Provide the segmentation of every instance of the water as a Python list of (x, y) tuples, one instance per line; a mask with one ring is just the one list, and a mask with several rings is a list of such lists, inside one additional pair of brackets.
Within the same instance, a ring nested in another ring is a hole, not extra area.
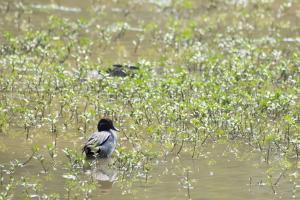
[[(280, 186), (276, 188), (277, 195), (274, 194), (267, 180), (266, 173), (269, 166), (262, 162), (259, 154), (240, 147), (232, 148), (232, 145), (218, 144), (204, 146), (200, 154), (198, 159), (193, 159), (188, 155), (184, 153), (179, 156), (172, 154), (166, 156), (164, 160), (153, 160), (153, 169), (150, 171), (147, 183), (143, 177), (131, 179), (133, 177), (127, 177), (123, 178), (123, 172), (114, 169), (111, 165), (117, 157), (113, 156), (111, 159), (99, 160), (90, 168), (86, 168), (82, 170), (80, 176), (84, 179), (92, 178), (96, 183), (96, 187), (91, 196), (92, 198), (113, 199), (184, 199), (189, 196), (193, 199), (292, 199), (291, 189), (293, 185), (289, 180), (291, 178), (285, 175), (280, 182)], [(48, 171), (46, 174), (38, 161), (34, 159), (23, 167), (17, 169), (15, 173), (15, 178), (26, 177), (27, 179), (37, 180), (44, 186), (44, 192), (55, 192), (66, 198), (66, 192), (65, 185), (66, 181), (75, 178), (68, 174), (69, 172), (67, 165), (68, 161), (62, 150), (67, 147), (80, 152), (83, 141), (79, 136), (71, 133), (67, 133), (58, 137), (57, 142), (58, 155), (55, 159), (55, 163), (48, 157), (44, 146), (53, 140), (50, 134), (45, 137), (45, 133), (41, 132), (37, 132), (35, 136), (28, 140), (20, 132), (10, 136), (1, 136), (1, 151), (0, 156), (1, 164), (6, 166), (13, 159), (17, 159), (25, 162), (31, 153), (31, 148), (33, 144), (39, 144), (45, 154), (46, 160), (45, 165)], [(15, 199), (21, 198), (23, 192), (20, 191), (16, 193)], [(281, 171), (276, 171), (274, 179), (279, 176)], [(187, 173), (189, 178), (187, 183)], [(188, 186), (190, 190), (188, 193)]]

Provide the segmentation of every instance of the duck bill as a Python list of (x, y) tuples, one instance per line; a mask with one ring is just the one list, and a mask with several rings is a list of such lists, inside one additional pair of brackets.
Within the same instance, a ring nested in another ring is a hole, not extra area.
[(119, 129), (118, 129), (114, 127), (113, 126), (112, 130), (119, 131)]

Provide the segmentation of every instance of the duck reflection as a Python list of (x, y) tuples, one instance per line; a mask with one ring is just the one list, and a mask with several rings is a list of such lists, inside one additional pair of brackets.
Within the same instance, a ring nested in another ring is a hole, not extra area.
[(118, 175), (117, 171), (113, 169), (112, 164), (113, 164), (113, 160), (110, 158), (100, 159), (101, 158), (87, 161), (91, 163), (90, 164), (89, 167), (84, 168), (85, 174), (90, 175), (93, 180), (98, 182), (100, 186), (100, 188), (103, 193), (107, 193), (111, 192), (113, 183), (117, 180)]

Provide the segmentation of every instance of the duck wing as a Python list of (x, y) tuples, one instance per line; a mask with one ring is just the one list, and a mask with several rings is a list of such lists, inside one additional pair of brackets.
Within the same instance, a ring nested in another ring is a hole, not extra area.
[(102, 131), (100, 132), (96, 132), (91, 135), (88, 139), (86, 143), (84, 145), (83, 150), (84, 152), (87, 147), (93, 148), (97, 148), (98, 146), (98, 148), (104, 144), (109, 138), (110, 137), (110, 133), (106, 131)]

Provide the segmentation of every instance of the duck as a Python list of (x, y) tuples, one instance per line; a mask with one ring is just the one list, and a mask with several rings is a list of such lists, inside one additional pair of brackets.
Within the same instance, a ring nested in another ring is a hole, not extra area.
[(88, 158), (105, 158), (110, 157), (115, 150), (117, 146), (117, 140), (118, 138), (117, 133), (118, 129), (114, 127), (113, 122), (111, 119), (107, 118), (103, 118), (99, 120), (97, 127), (98, 131), (90, 135), (89, 137), (83, 146), (82, 150), (85, 154), (87, 159)]

